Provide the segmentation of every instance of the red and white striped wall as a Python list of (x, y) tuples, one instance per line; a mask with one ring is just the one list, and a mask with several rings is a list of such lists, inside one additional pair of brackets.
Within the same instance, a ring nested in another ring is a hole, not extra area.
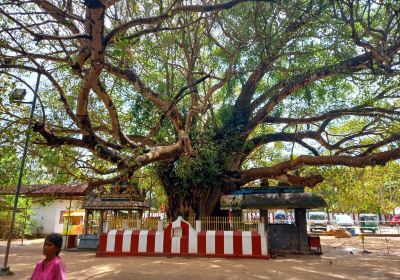
[(257, 232), (245, 231), (203, 231), (198, 233), (198, 250), (197, 254), (200, 255), (210, 257), (243, 257), (264, 258), (268, 258), (267, 241), (267, 236), (258, 234)]
[(112, 230), (107, 234), (102, 234), (100, 237), (97, 256), (147, 255), (148, 256), (155, 255), (168, 256), (172, 255), (181, 256), (225, 257), (254, 258), (268, 258), (268, 251), (267, 236), (256, 232), (244, 231), (201, 231), (197, 233), (188, 222), (179, 217), (176, 221), (170, 223), (168, 227), (162, 231), (134, 230)]

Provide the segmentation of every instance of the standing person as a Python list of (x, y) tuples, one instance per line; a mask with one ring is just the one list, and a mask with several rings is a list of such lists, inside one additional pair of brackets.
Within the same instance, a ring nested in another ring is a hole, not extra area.
[(44, 241), (43, 250), (43, 254), (46, 258), (37, 264), (33, 273), (30, 279), (33, 280), (66, 280), (66, 269), (65, 265), (58, 256), (61, 250), (62, 246), (62, 235), (54, 233), (48, 235)]

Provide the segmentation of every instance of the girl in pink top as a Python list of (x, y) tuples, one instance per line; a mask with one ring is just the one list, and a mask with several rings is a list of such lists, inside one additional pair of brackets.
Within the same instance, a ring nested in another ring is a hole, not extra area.
[(37, 264), (33, 273), (30, 279), (33, 280), (66, 280), (66, 268), (64, 264), (61, 260), (58, 255), (60, 253), (62, 246), (62, 235), (53, 233), (47, 236), (44, 243), (43, 248), (43, 255), (45, 255), (45, 259), (38, 263)]

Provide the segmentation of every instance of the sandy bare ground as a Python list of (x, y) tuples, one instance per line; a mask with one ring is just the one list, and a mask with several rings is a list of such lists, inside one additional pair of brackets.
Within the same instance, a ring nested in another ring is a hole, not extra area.
[[(82, 280), (87, 279), (139, 279), (143, 280), (152, 279), (179, 279), (184, 280), (207, 279), (288, 279), (292, 280), (303, 279), (373, 279), (400, 279), (400, 238), (396, 237), (383, 238), (379, 237), (371, 237), (365, 238), (365, 248), (370, 254), (363, 254), (361, 238), (357, 237), (349, 239), (336, 239), (332, 237), (322, 237), (323, 256), (313, 255), (304, 256), (296, 255), (278, 255), (275, 259), (267, 260), (235, 259), (146, 257), (113, 257), (101, 258), (95, 257), (94, 251), (63, 251), (61, 255), (67, 266), (68, 274), (68, 279)], [(35, 263), (41, 259), (41, 248), (43, 239), (26, 241), (24, 246), (20, 246), (18, 241), (12, 245), (9, 264), (15, 275), (2, 277), (2, 279), (28, 279), (33, 270)], [(5, 249), (5, 242), (0, 242), (0, 262), (2, 267)]]

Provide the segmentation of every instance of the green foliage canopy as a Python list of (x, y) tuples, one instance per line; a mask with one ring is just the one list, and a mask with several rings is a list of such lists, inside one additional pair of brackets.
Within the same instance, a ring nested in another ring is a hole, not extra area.
[(324, 180), (317, 170), (309, 175), (301, 169), (305, 166), (333, 166), (362, 167), (380, 165), (400, 158), (399, 135), (399, 79), (400, 21), (397, 1), (298, 1), (245, 0), (219, 1), (102, 1), (98, 0), (84, 1), (33, 0), (0, 3), (0, 78), (5, 86), (0, 102), (0, 130), (4, 140), (0, 147), (4, 152), (1, 162), (9, 164), (19, 151), (18, 147), (27, 121), (27, 109), (13, 110), (4, 93), (18, 86), (31, 84), (38, 72), (43, 76), (39, 93), (45, 111), (45, 121), (36, 113), (33, 141), (35, 145), (30, 149), (32, 170), (41, 171), (40, 175), (28, 176), (33, 180), (87, 181), (94, 187), (131, 179), (147, 168), (157, 170), (171, 207), (179, 211), (194, 210), (210, 212), (222, 193), (261, 179), (273, 179), (313, 187)]

